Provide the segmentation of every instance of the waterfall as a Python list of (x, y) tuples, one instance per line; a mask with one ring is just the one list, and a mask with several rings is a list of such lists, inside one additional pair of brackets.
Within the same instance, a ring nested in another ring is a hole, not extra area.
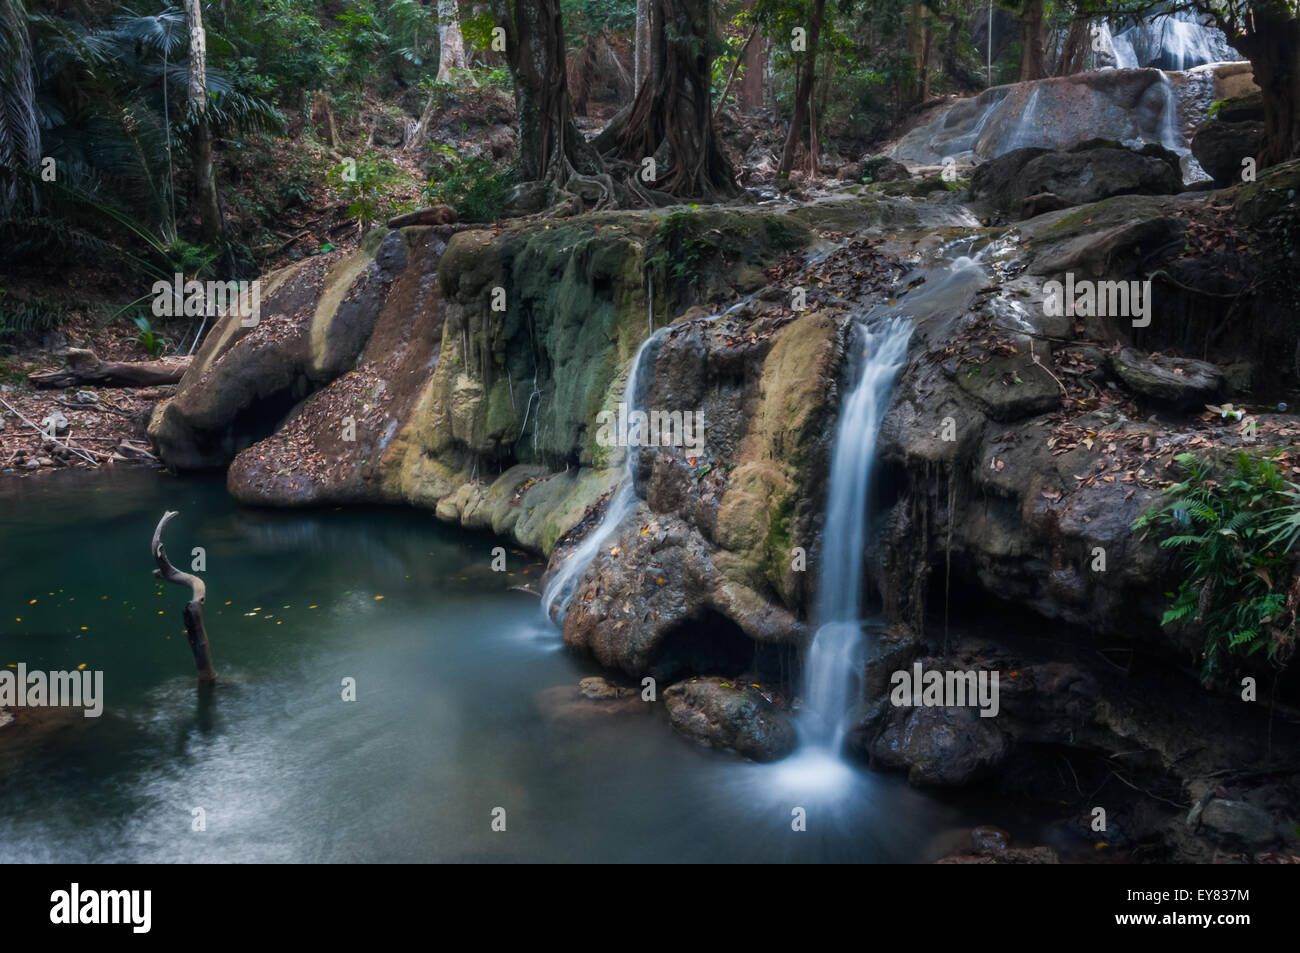
[(912, 322), (906, 318), (892, 318), (864, 327), (854, 327), (853, 373), (850, 390), (840, 412), (832, 460), (815, 619), (819, 626), (809, 650), (805, 669), (804, 706), (815, 722), (803, 729), (808, 742), (838, 752), (846, 729), (861, 639), (862, 582), (872, 471), (878, 432), (891, 397), (894, 380), (906, 357)]
[[(624, 455), (624, 475), (600, 522), (558, 568), (546, 585), (542, 599), (542, 607), (547, 617), (561, 623), (577, 584), (600, 548), (637, 504), (638, 499), (635, 488), (635, 473), (642, 436), (638, 421), (629, 420), (628, 443)], [(641, 377), (651, 368), (668, 327), (658, 330), (643, 341), (631, 363), (622, 397), (628, 411), (640, 409), (642, 392), (645, 388)]]
[(1206, 64), (1240, 59), (1240, 55), (1231, 47), (1222, 31), (1201, 22), (1196, 13), (1187, 11), (1158, 15), (1113, 35), (1104, 20), (1097, 36), (1104, 51), (1108, 44), (1117, 69), (1152, 67), (1166, 70), (1181, 71)]
[(1130, 38), (1124, 34), (1111, 37), (1115, 60), (1115, 68), (1122, 69), (1131, 69), (1140, 68), (1140, 64)]

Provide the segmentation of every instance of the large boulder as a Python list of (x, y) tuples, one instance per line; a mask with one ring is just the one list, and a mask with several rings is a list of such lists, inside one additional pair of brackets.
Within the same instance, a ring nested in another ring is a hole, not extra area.
[(874, 182), (885, 182), (910, 178), (911, 174), (906, 166), (886, 156), (881, 155), (875, 156), (868, 155), (862, 159), (859, 165), (859, 170), (862, 177), (868, 178)]
[[(939, 165), (946, 157), (992, 159), (1020, 148), (1067, 149), (1095, 136), (1123, 142), (1160, 142), (1177, 149), (1184, 148), (1182, 124), (1202, 117), (1209, 102), (1225, 99), (1253, 89), (1249, 63), (1218, 63), (1185, 72), (1163, 72), (1157, 69), (1099, 70), (990, 88), (973, 97), (950, 101), (928, 112), (891, 150), (894, 158), (910, 165)], [(1171, 109), (1183, 122), (1169, 123)]]
[(665, 691), (664, 698), (673, 728), (696, 743), (707, 746), (729, 749), (756, 761), (765, 762), (779, 760), (793, 751), (797, 744), (796, 731), (788, 714), (767, 700), (758, 688), (721, 677), (692, 678), (671, 686)]
[(885, 766), (907, 769), (910, 783), (922, 786), (960, 786), (986, 776), (1004, 760), (1010, 749), (1005, 736), (993, 718), (982, 718), (976, 708), (923, 708), (896, 709), (872, 747), (872, 754)]
[(1214, 400), (1222, 393), (1225, 385), (1224, 373), (1216, 365), (1193, 359), (1146, 355), (1131, 347), (1122, 349), (1113, 360), (1114, 371), (1130, 389), (1156, 403), (1176, 409), (1194, 409)]
[(1213, 121), (1208, 123), (1197, 132), (1192, 141), (1192, 152), (1196, 159), (1219, 187), (1227, 187), (1241, 180), (1244, 160), (1253, 158), (1257, 162), (1266, 140), (1265, 125), (1260, 121), (1235, 122)]
[(1175, 156), (1162, 149), (1131, 150), (1117, 144), (1090, 144), (1065, 153), (1031, 148), (1015, 150), (978, 167), (971, 177), (971, 198), (1018, 217), (1026, 211), (1028, 198), (1050, 194), (1057, 197), (1062, 205), (1081, 205), (1120, 195), (1137, 194), (1174, 194), (1182, 189), (1182, 181)]

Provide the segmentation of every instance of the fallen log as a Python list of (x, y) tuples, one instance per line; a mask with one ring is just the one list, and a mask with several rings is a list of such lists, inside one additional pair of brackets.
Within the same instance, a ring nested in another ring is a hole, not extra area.
[(166, 555), (161, 537), (165, 525), (179, 513), (175, 511), (165, 511), (153, 533), (151, 550), (158, 567), (152, 572), (155, 577), (190, 588), (192, 596), (183, 611), (188, 640), (191, 648), (201, 684), (210, 684), (216, 681), (217, 676), (213, 665), (210, 647), (203, 620), (203, 611), (206, 595), (205, 583), (197, 576), (181, 571), (172, 565)]
[(103, 361), (91, 350), (70, 347), (65, 354), (65, 366), (57, 371), (37, 372), (28, 375), (28, 381), (37, 387), (60, 388), (84, 384), (96, 384), (119, 387), (152, 386), (178, 383), (193, 359), (188, 357), (146, 362), (123, 362)]

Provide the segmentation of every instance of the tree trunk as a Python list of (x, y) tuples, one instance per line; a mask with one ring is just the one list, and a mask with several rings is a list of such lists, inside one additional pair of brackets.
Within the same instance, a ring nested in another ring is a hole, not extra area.
[[(766, 41), (760, 28), (746, 48), (743, 63), (744, 70), (737, 96), (738, 109), (743, 114), (753, 114), (763, 108), (763, 76), (766, 57)], [(745, 9), (752, 10), (756, 0), (749, 0)]]
[(1300, 155), (1300, 64), (1296, 61), (1300, 53), (1300, 20), (1284, 11), (1273, 13), (1260, 9), (1255, 9), (1254, 30), (1231, 39), (1232, 44), (1249, 59), (1254, 69), (1254, 78), (1262, 93), (1266, 142), (1262, 155), (1257, 158), (1261, 167), (1271, 166)]
[(985, 88), (985, 79), (982, 73), (978, 75), (970, 71), (961, 59), (962, 44), (965, 22), (957, 17), (949, 16), (944, 18), (948, 28), (939, 44), (940, 55), (943, 73), (963, 86), (972, 90)]
[(467, 65), (463, 38), (460, 26), (456, 0), (437, 0), (437, 12), (439, 27), (439, 66), (435, 82), (449, 82), (451, 69), (465, 70)]
[[(24, 7), (20, 0), (0, 0), (0, 35), (12, 52), (5, 62), (0, 62), (0, 166), (35, 174), (41, 158), (39, 125), (35, 109), (35, 86), (33, 50)], [(17, 176), (5, 176), (0, 182), (0, 211), (35, 205), (35, 189), (30, 183), (21, 183)]]
[(760, 30), (746, 52), (744, 60), (744, 70), (737, 96), (738, 106), (742, 114), (751, 115), (762, 110), (765, 104), (764, 87), (764, 75), (766, 63), (768, 42)]
[(1055, 75), (1060, 76), (1074, 75), (1084, 70), (1090, 48), (1090, 20), (1077, 16), (1071, 23), (1063, 44)]
[(719, 98), (714, 114), (715, 118), (720, 115), (733, 82), (736, 75), (748, 56), (748, 52), (758, 35), (758, 28), (756, 24), (751, 29), (741, 50), (737, 52), (736, 57), (728, 74), (727, 79), (720, 93)]
[(1045, 0), (1024, 0), (1023, 13), (1020, 20), (1021, 60), (1020, 81), (1035, 80), (1045, 78), (1046, 74), (1044, 46), (1044, 12)]
[(634, 50), (634, 72), (633, 93), (634, 97), (639, 93), (648, 72), (651, 40), (650, 35), (651, 11), (653, 0), (637, 0), (636, 10)]
[(166, 510), (156, 527), (152, 537), (151, 550), (157, 565), (152, 575), (165, 581), (190, 587), (191, 597), (183, 612), (187, 635), (201, 683), (210, 684), (216, 681), (217, 675), (213, 666), (210, 646), (203, 620), (203, 611), (206, 594), (205, 584), (199, 577), (181, 571), (174, 567), (167, 558), (161, 537), (165, 525), (179, 513)]
[(644, 159), (655, 157), (657, 176), (653, 187), (676, 197), (712, 201), (737, 195), (734, 170), (718, 145), (712, 122), (711, 95), (711, 65), (716, 47), (711, 0), (653, 0), (650, 53), (646, 77), (629, 111), (614, 120), (599, 142), (610, 145), (611, 154), (634, 165), (639, 173)]
[(514, 82), (519, 124), (519, 159), (517, 168), (522, 182), (550, 182), (563, 191), (575, 183), (598, 189), (597, 206), (613, 199), (612, 183), (604, 173), (599, 156), (576, 130), (567, 83), (565, 48), (559, 0), (494, 0), (495, 21), (506, 30), (506, 55)]
[(202, 20), (200, 0), (185, 0), (184, 4), (189, 33), (189, 65), (187, 95), (188, 110), (193, 127), (194, 168), (196, 199), (201, 221), (201, 237), (204, 243), (211, 245), (219, 244), (224, 235), (224, 226), (213, 168), (212, 138), (206, 110), (207, 91), (206, 82), (206, 38)]
[[(825, 0), (815, 0), (812, 19), (808, 28), (807, 49), (801, 60), (792, 118), (778, 169), (778, 177), (787, 177), (792, 168), (797, 149), (802, 139), (804, 127), (809, 121), (815, 77), (815, 63), (818, 41), (824, 16)], [(815, 155), (812, 167), (815, 173)]]

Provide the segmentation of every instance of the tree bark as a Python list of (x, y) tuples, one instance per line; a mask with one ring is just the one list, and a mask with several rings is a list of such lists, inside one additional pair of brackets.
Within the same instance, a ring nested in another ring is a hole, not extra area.
[(187, 95), (188, 110), (193, 128), (194, 166), (196, 198), (201, 220), (201, 238), (207, 245), (217, 245), (224, 238), (224, 226), (213, 168), (212, 138), (206, 110), (207, 100), (206, 71), (206, 36), (202, 21), (200, 0), (183, 0), (189, 32), (189, 65)]
[(749, 50), (758, 34), (758, 28), (756, 24), (749, 33), (745, 42), (736, 57), (723, 88), (720, 93), (719, 98), (714, 114), (715, 118), (720, 114), (737, 72), (747, 58)]
[(654, 0), (636, 0), (636, 11), (634, 49), (634, 72), (633, 93), (634, 97), (639, 93), (649, 69), (650, 47), (651, 43), (650, 36), (651, 10)]
[(449, 82), (451, 69), (466, 70), (466, 58), (463, 37), (460, 25), (456, 0), (437, 0), (437, 14), (439, 26), (439, 68), (434, 82)]
[[(754, 28), (758, 31), (746, 48), (743, 59), (744, 71), (737, 97), (737, 104), (741, 114), (752, 114), (762, 109), (764, 104), (764, 70), (766, 59), (766, 40), (756, 23)], [(746, 9), (752, 10), (757, 0), (749, 0)]]
[(1072, 20), (1063, 43), (1055, 75), (1060, 76), (1074, 75), (1084, 70), (1090, 46), (1090, 21), (1082, 16)]
[(653, 0), (650, 53), (647, 75), (630, 109), (613, 120), (598, 142), (615, 157), (631, 163), (639, 171), (645, 158), (655, 157), (657, 177), (652, 187), (676, 197), (713, 201), (738, 195), (734, 170), (718, 145), (713, 126), (711, 102), (711, 65), (717, 47), (711, 0)]
[(165, 511), (154, 531), (150, 550), (158, 566), (152, 575), (165, 581), (190, 587), (191, 597), (183, 612), (187, 635), (201, 683), (209, 684), (216, 681), (217, 675), (213, 665), (210, 646), (203, 619), (203, 611), (206, 595), (205, 583), (198, 577), (181, 571), (174, 567), (167, 558), (161, 537), (165, 525), (179, 513), (175, 511)]
[(154, 386), (178, 383), (191, 363), (191, 357), (179, 358), (171, 361), (133, 362), (105, 362), (100, 360), (93, 351), (70, 347), (65, 354), (66, 367), (56, 371), (32, 373), (28, 375), (29, 382), (38, 387), (61, 388), (83, 384), (93, 384), (119, 387)]
[(917, 102), (923, 102), (929, 98), (930, 77), (929, 72), (929, 59), (932, 42), (928, 4), (913, 1), (910, 6), (908, 32), (909, 48), (913, 63), (914, 87), (911, 97)]
[[(815, 0), (812, 18), (808, 28), (806, 52), (801, 59), (792, 117), (778, 170), (778, 177), (787, 177), (792, 168), (796, 152), (802, 140), (804, 128), (809, 122), (812, 104), (812, 96), (816, 74), (815, 69), (817, 47), (824, 16), (825, 0)], [(810, 155), (811, 171), (816, 172), (816, 155)], [(810, 130), (810, 145), (815, 135)]]
[(1266, 142), (1262, 155), (1258, 157), (1260, 167), (1268, 167), (1300, 155), (1300, 62), (1300, 19), (1283, 11), (1255, 9), (1253, 29), (1234, 37), (1230, 36), (1230, 41), (1252, 64), (1255, 80), (1262, 93)]
[(1020, 81), (1035, 80), (1045, 78), (1046, 74), (1044, 46), (1044, 12), (1045, 0), (1024, 0), (1023, 13), (1020, 20), (1021, 60)]
[(575, 185), (596, 187), (601, 192), (597, 206), (613, 199), (612, 184), (604, 174), (598, 153), (577, 133), (567, 82), (565, 48), (559, 0), (494, 0), (495, 21), (506, 30), (506, 55), (514, 83), (519, 123), (519, 175), (522, 182), (550, 182), (563, 191)]

